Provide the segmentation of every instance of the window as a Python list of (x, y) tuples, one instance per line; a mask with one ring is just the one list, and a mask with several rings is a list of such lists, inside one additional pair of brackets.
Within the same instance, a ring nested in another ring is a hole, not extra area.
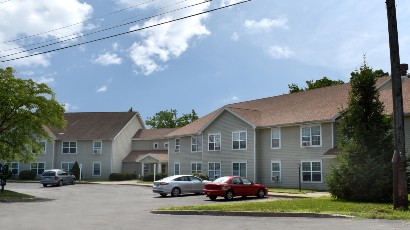
[(202, 171), (201, 162), (195, 162), (191, 163), (191, 170), (192, 174), (197, 173), (201, 173)]
[(74, 162), (61, 162), (61, 169), (71, 172), (74, 164)]
[(274, 182), (280, 182), (281, 180), (281, 162), (277, 161), (272, 161), (271, 164), (271, 180)]
[(191, 137), (191, 152), (201, 152), (202, 150), (202, 137), (200, 136), (194, 136), (196, 137)]
[(221, 134), (209, 134), (208, 137), (208, 150), (211, 151), (217, 151), (221, 150)]
[(321, 182), (322, 180), (322, 175), (321, 162), (319, 161), (313, 161), (311, 162), (302, 162), (302, 181), (305, 182)]
[(144, 164), (144, 175), (148, 174), (150, 171), (150, 165), (148, 164)]
[(247, 175), (247, 164), (245, 163), (233, 163), (233, 175), (236, 176), (246, 177)]
[(232, 148), (235, 150), (243, 150), (247, 148), (247, 132), (245, 131), (241, 131), (239, 132), (233, 132), (232, 135)]
[(76, 154), (77, 144), (76, 142), (63, 142), (62, 145), (62, 153), (65, 154)]
[(158, 149), (159, 145), (158, 143), (153, 143), (153, 149)]
[(208, 171), (209, 179), (211, 180), (221, 177), (221, 163), (210, 162), (208, 165)]
[[(46, 143), (45, 141), (41, 141), (38, 143), (41, 147), (41, 151), (38, 153), (42, 154), (46, 154)], [(32, 151), (33, 153), (37, 153), (37, 151), (33, 149)]]
[(301, 140), (302, 146), (321, 146), (321, 127), (319, 126), (311, 126), (307, 127), (302, 127), (301, 132)]
[(102, 142), (100, 141), (95, 141), (93, 144), (93, 153), (96, 154), (101, 154), (102, 152)]
[(101, 176), (101, 162), (94, 162), (93, 165), (93, 176)]
[(43, 162), (37, 162), (35, 163), (31, 163), (30, 168), (30, 170), (34, 172), (36, 175), (40, 175), (44, 172), (45, 168), (45, 163)]
[(10, 169), (13, 175), (19, 175), (19, 163), (17, 162), (11, 162), (11, 167)]
[(174, 166), (174, 175), (180, 175), (180, 163), (175, 163)]
[(169, 143), (167, 142), (165, 142), (164, 145), (164, 149), (168, 149), (168, 147)]
[(277, 149), (281, 148), (280, 138), (281, 138), (280, 128), (275, 128), (271, 130), (271, 148), (273, 149)]
[(165, 164), (161, 164), (161, 173), (166, 173), (167, 169), (166, 167), (168, 166)]
[(180, 152), (180, 139), (178, 138), (179, 139), (175, 139), (175, 152), (178, 153)]

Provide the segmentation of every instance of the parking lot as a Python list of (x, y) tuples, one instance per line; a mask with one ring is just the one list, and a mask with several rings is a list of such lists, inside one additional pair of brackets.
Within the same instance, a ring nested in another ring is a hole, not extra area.
[[(44, 188), (38, 183), (8, 183), (6, 189), (35, 196), (46, 200), (31, 202), (0, 203), (0, 223), (8, 229), (131, 229), (166, 229), (171, 228), (182, 229), (216, 229), (220, 228), (227, 229), (272, 229), (276, 228), (287, 229), (312, 229), (316, 228), (341, 229), (410, 229), (410, 223), (401, 221), (361, 220), (341, 219), (287, 218), (228, 216), (188, 216), (160, 215), (149, 213), (152, 209), (169, 206), (192, 205), (215, 203), (202, 195), (183, 195), (179, 197), (172, 197), (168, 196), (164, 198), (152, 193), (152, 189), (148, 187), (125, 185), (104, 185), (84, 184), (68, 185), (60, 187), (48, 187)], [(255, 201), (258, 199), (236, 199), (232, 202)], [(268, 201), (276, 198), (270, 197), (258, 201)], [(222, 199), (217, 202), (229, 204)]]

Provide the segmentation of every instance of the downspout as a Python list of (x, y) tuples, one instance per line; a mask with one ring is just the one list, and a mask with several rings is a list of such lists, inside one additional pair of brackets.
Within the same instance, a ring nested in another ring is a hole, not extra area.
[(56, 141), (54, 140), (53, 140), (52, 155), (52, 168), (50, 169), (54, 169), (55, 167), (54, 168), (55, 160), (55, 145)]
[(115, 147), (114, 140), (112, 140), (112, 150), (111, 155), (110, 170), (110, 174), (113, 173), (113, 159), (115, 151)]
[(256, 182), (256, 127), (254, 127), (254, 177), (253, 181)]

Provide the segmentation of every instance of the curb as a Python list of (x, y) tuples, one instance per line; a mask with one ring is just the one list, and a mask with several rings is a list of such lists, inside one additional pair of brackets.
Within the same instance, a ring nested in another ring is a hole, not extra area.
[(343, 215), (335, 214), (331, 214), (309, 213), (288, 213), (280, 212), (276, 213), (270, 212), (240, 212), (236, 211), (232, 212), (212, 211), (178, 211), (156, 210), (152, 210), (151, 212), (152, 214), (173, 215), (197, 215), (220, 216), (239, 216), (262, 217), (296, 217), (319, 218), (354, 218), (354, 216)]

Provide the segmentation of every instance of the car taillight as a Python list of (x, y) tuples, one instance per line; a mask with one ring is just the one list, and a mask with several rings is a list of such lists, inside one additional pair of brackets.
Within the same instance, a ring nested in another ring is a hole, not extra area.
[(161, 181), (160, 185), (168, 185), (170, 183), (162, 182)]

